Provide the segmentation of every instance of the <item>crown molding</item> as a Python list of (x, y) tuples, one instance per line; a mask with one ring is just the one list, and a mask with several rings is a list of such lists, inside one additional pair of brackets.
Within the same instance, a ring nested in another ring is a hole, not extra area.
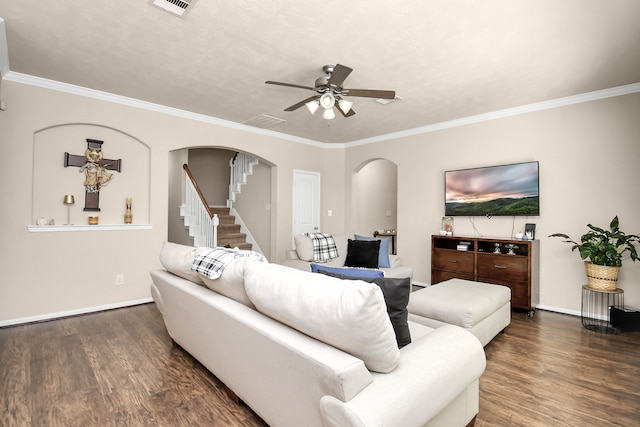
[(581, 94), (515, 107), (467, 117), (406, 130), (350, 142), (345, 144), (346, 147), (352, 147), (396, 139), (409, 136), (433, 132), (441, 130), (503, 118), (561, 107), (630, 94), (640, 92), (640, 82)]
[(97, 90), (25, 74), (10, 71), (5, 75), (5, 80), (85, 97), (165, 114), (243, 131), (298, 143), (324, 148), (327, 144), (321, 142), (254, 127), (214, 117), (153, 103)]
[[(337, 149), (353, 147), (392, 140), (461, 126), (561, 107), (640, 92), (640, 82), (561, 98), (481, 114), (420, 127), (344, 143), (326, 143), (250, 126), (226, 120), (161, 105), (123, 96), (24, 74), (8, 71), (4, 77), (5, 80), (39, 87), (147, 110), (243, 131), (325, 149)], [(4, 21), (0, 17), (0, 70), (2, 70), (2, 42)], [(8, 57), (6, 63), (8, 70)]]

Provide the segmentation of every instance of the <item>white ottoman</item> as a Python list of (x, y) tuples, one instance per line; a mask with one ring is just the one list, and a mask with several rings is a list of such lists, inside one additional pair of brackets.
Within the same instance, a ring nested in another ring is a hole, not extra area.
[(458, 279), (451, 279), (411, 293), (408, 306), (409, 320), (435, 328), (448, 324), (456, 325), (467, 329), (479, 339), (483, 346), (487, 344), (510, 324), (511, 316), (511, 309), (510, 305), (511, 293), (510, 287)]

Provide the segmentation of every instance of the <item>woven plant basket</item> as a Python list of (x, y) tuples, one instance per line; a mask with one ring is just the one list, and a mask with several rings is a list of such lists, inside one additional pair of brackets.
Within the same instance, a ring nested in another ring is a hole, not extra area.
[(585, 261), (586, 274), (588, 279), (588, 286), (593, 289), (607, 291), (611, 291), (616, 290), (617, 286), (618, 274), (620, 267), (616, 267), (596, 265), (590, 262)]

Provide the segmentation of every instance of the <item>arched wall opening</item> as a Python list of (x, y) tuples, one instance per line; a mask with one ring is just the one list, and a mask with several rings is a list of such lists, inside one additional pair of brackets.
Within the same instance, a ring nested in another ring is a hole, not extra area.
[(353, 196), (352, 201), (356, 219), (355, 230), (364, 235), (373, 235), (374, 230), (395, 229), (397, 222), (397, 165), (388, 159), (370, 159), (360, 164), (353, 172), (352, 179)]
[[(193, 242), (180, 216), (180, 207), (184, 200), (185, 176), (182, 165), (186, 163), (189, 167), (210, 206), (226, 206), (229, 195), (230, 173), (230, 162), (238, 151), (228, 147), (187, 147), (169, 152), (169, 162), (168, 241), (192, 246)], [(233, 206), (237, 213), (237, 220), (241, 221), (266, 257), (271, 260), (271, 253), (274, 243), (272, 238), (275, 219), (272, 209), (275, 190), (275, 165), (251, 153), (246, 153), (258, 157), (259, 163), (253, 169), (253, 174), (247, 177), (247, 184), (242, 186), (242, 192), (237, 195)]]

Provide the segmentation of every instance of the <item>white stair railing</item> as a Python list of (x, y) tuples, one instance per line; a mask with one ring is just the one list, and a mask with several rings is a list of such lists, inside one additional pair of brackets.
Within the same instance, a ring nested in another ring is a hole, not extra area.
[(187, 176), (185, 190), (185, 202), (180, 208), (180, 214), (184, 220), (184, 224), (189, 230), (189, 236), (194, 239), (194, 246), (199, 247), (217, 247), (217, 228), (219, 224), (219, 219), (217, 215), (212, 212), (193, 177), (186, 163), (183, 167)]
[(258, 159), (246, 153), (238, 152), (234, 158), (230, 162), (230, 170), (231, 168), (229, 191), (229, 198), (227, 201), (227, 207), (232, 208), (232, 204), (236, 201), (236, 195), (241, 192), (241, 186), (247, 184), (247, 177), (253, 173), (253, 167), (259, 163)]

